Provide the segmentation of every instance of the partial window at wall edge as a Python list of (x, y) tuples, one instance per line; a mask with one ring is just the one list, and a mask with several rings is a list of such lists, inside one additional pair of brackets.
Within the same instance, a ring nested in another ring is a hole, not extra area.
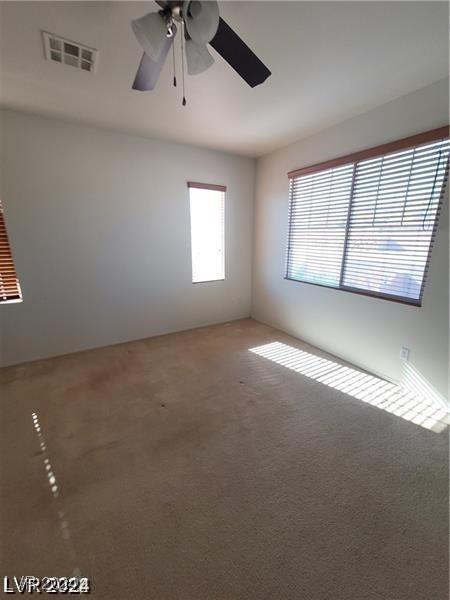
[(23, 299), (19, 280), (16, 272), (8, 236), (3, 206), (0, 199), (0, 304), (7, 304), (21, 302)]

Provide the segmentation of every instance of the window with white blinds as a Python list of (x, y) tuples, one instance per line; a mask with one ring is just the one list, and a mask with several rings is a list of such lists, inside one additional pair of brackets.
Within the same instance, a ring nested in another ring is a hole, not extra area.
[(225, 186), (188, 182), (190, 202), (191, 243), (192, 261), (192, 283), (198, 283), (225, 279), (224, 250), (224, 220)]
[(286, 269), (286, 278), (420, 305), (437, 225), (444, 187), (447, 178), (449, 150), (448, 129), (441, 129), (353, 155), (290, 173), (290, 194), (289, 227)]
[(2, 203), (0, 202), (0, 303), (21, 301), (22, 297), (19, 281), (16, 272), (10, 247), (7, 232)]

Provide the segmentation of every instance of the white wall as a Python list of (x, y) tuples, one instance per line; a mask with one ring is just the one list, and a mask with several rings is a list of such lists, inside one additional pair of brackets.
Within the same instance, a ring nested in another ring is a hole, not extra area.
[(253, 303), (252, 317), (271, 324), (349, 361), (397, 381), (401, 379), (400, 346), (405, 345), (411, 349), (410, 362), (442, 395), (447, 396), (448, 374), (448, 194), (441, 220), (421, 309), (387, 301), (286, 280), (284, 278), (288, 209), (288, 171), (448, 124), (448, 80), (444, 80), (396, 100), (297, 143), (259, 159), (257, 165), (254, 238)]
[[(1, 111), (2, 151), (0, 189), (13, 253), (24, 296), (23, 303), (0, 306), (0, 365), (6, 365), (248, 316), (250, 312), (251, 284), (252, 217), (254, 188), (254, 160), (192, 147), (140, 138), (11, 111)], [(226, 185), (226, 281), (192, 285), (191, 280), (190, 231), (187, 180)]]

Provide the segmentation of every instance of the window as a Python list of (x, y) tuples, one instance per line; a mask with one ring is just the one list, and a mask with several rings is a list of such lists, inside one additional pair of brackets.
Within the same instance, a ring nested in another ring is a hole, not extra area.
[(421, 301), (447, 175), (449, 151), (448, 128), (440, 129), (290, 173), (290, 199), (286, 278), (419, 305)]
[(20, 301), (22, 298), (19, 282), (16, 273), (10, 248), (8, 238), (2, 205), (0, 200), (0, 303), (7, 302)]
[(188, 182), (190, 201), (191, 240), (192, 262), (192, 279), (193, 283), (221, 280), (225, 278), (224, 269), (224, 200), (226, 188), (222, 186)]

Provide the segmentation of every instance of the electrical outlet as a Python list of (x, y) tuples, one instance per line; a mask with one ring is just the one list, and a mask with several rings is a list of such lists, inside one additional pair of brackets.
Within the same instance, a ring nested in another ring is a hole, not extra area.
[(409, 352), (410, 352), (408, 347), (402, 346), (400, 350), (400, 359), (403, 361), (408, 361), (409, 357)]

